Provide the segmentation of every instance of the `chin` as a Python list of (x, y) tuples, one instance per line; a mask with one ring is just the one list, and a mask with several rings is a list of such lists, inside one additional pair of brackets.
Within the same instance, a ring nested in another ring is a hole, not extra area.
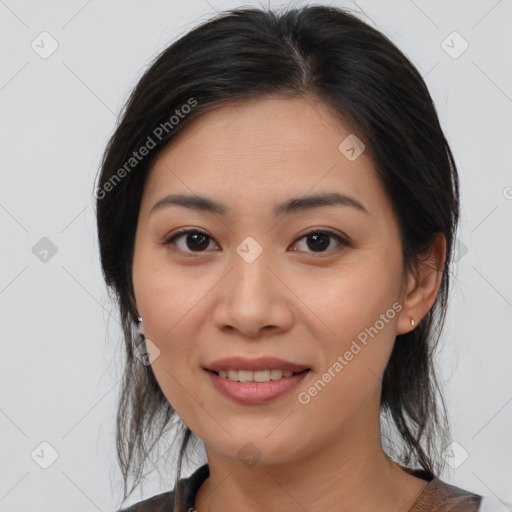
[(224, 444), (214, 443), (208, 444), (209, 449), (228, 459), (236, 460), (248, 467), (259, 465), (269, 466), (292, 462), (299, 457), (298, 448), (296, 441), (296, 436), (288, 435), (280, 436), (276, 436), (271, 440), (272, 434), (266, 438), (267, 434), (261, 434), (258, 436), (252, 436), (247, 434), (238, 436), (234, 434), (233, 438), (226, 439)]

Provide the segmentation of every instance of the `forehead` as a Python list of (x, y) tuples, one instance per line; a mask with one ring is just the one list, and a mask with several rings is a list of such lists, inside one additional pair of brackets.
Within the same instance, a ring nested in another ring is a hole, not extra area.
[(205, 112), (189, 124), (158, 156), (148, 177), (145, 193), (153, 202), (170, 190), (214, 196), (224, 203), (260, 201), (271, 197), (273, 202), (313, 192), (335, 191), (359, 197), (373, 215), (391, 207), (378, 179), (369, 156), (364, 150), (356, 159), (349, 159), (344, 151), (340, 149), (340, 144), (354, 136), (350, 126), (342, 121), (328, 106), (317, 98), (312, 96), (292, 99), (271, 97), (262, 99), (238, 101)]

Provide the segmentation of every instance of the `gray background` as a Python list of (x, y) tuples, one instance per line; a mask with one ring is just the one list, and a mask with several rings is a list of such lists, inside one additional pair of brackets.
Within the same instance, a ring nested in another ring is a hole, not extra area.
[[(1, 337), (2, 341), (0, 421), (0, 511), (114, 511), (119, 503), (120, 477), (114, 454), (114, 411), (123, 361), (117, 319), (102, 282), (95, 229), (93, 187), (103, 148), (116, 123), (116, 115), (146, 65), (162, 48), (219, 9), (261, 3), (214, 0), (168, 1), (44, 1), (0, 0), (0, 173), (0, 226), (2, 237), (0, 276)], [(462, 197), (462, 221), (458, 236), (458, 260), (440, 361), (455, 445), (447, 454), (452, 467), (443, 476), (447, 482), (512, 503), (512, 342), (512, 230), (512, 124), (512, 0), (453, 1), (437, 0), (364, 1), (335, 3), (362, 11), (361, 17), (391, 37), (424, 75), (459, 167)], [(130, 502), (170, 489), (174, 472), (171, 456), (161, 457), (160, 473), (151, 473), (141, 492), (134, 493)], [(48, 56), (53, 44), (59, 47)]]

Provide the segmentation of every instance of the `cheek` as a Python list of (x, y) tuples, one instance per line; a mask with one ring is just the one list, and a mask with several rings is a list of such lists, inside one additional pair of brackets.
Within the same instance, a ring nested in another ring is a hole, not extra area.
[(362, 257), (337, 268), (332, 268), (324, 273), (318, 272), (313, 279), (307, 272), (301, 276), (289, 277), (293, 280), (295, 293), (314, 315), (308, 315), (312, 320), (316, 317), (318, 323), (328, 335), (330, 345), (337, 340), (346, 341), (356, 337), (359, 333), (372, 326), (384, 315), (386, 321), (385, 328), (380, 325), (379, 330), (389, 330), (391, 321), (397, 316), (394, 309), (388, 312), (399, 296), (399, 283), (394, 263), (390, 261), (387, 266), (379, 265), (372, 258), (365, 261)]
[(147, 280), (145, 288), (140, 297), (145, 311), (144, 322), (147, 322), (146, 335), (159, 349), (158, 357), (152, 361), (152, 369), (163, 393), (171, 405), (183, 419), (195, 416), (194, 410), (202, 406), (201, 386), (204, 386), (202, 371), (199, 367), (201, 353), (197, 350), (198, 342), (202, 336), (202, 327), (205, 314), (205, 297), (211, 286), (197, 279), (175, 281), (168, 276), (156, 278), (156, 274)]
[(190, 317), (196, 315), (202, 303), (215, 283), (215, 274), (202, 271), (200, 278), (196, 269), (161, 263), (144, 265), (141, 259), (141, 264), (137, 273), (134, 267), (134, 285), (138, 307), (144, 312), (144, 322), (147, 327), (147, 336), (161, 344), (166, 346), (175, 342), (177, 337), (183, 338), (184, 334), (179, 332), (191, 327)]
[(357, 417), (371, 399), (378, 411), (380, 390), (383, 374), (392, 351), (395, 337), (394, 324), (397, 312), (391, 308), (384, 312), (384, 317), (373, 315), (364, 308), (357, 318), (345, 312), (338, 315), (336, 326), (336, 335), (322, 340), (323, 364), (318, 370), (314, 378), (299, 390), (297, 398), (303, 413), (309, 418), (330, 418), (331, 426), (321, 426), (314, 420), (315, 427), (331, 433), (334, 437), (340, 435), (339, 429), (350, 424), (352, 418)]
[[(354, 406), (372, 392), (373, 387), (379, 383), (392, 351), (396, 334), (395, 326), (402, 306), (395, 300), (398, 296), (398, 286), (394, 278), (394, 271), (390, 264), (388, 272), (372, 263), (368, 265), (353, 266), (339, 271), (336, 279), (325, 280), (320, 290), (309, 287), (307, 302), (315, 312), (318, 312), (319, 324), (328, 326), (328, 335), (315, 334), (322, 357), (322, 367), (319, 371), (319, 378), (323, 381), (316, 386), (321, 391), (322, 401), (348, 400)], [(304, 281), (304, 290), (308, 289)], [(310, 395), (316, 392), (312, 388)]]
[(199, 335), (196, 331), (186, 330), (184, 321), (180, 322), (168, 333), (167, 325), (159, 327), (157, 317), (154, 322), (155, 341), (160, 351), (158, 357), (152, 361), (151, 365), (157, 381), (165, 397), (178, 414), (187, 424), (196, 425), (199, 418), (204, 421), (200, 414), (201, 410), (209, 410), (208, 404), (204, 403), (203, 393), (206, 375), (199, 366), (197, 347), (194, 341)]

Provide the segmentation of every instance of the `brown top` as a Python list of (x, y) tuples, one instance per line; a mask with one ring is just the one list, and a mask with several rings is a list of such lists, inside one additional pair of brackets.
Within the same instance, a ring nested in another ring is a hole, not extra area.
[[(407, 472), (417, 477), (428, 481), (428, 483), (408, 512), (479, 512), (482, 496), (475, 494), (444, 482), (437, 477), (429, 481), (424, 470), (408, 468), (401, 466)], [(194, 503), (196, 495), (201, 485), (209, 476), (209, 466), (205, 464), (197, 469), (193, 474), (186, 478), (180, 479), (179, 485), (184, 499), (184, 504), (182, 512), (187, 512), (194, 509)], [(118, 512), (174, 512), (174, 490), (146, 499)]]
[(408, 512), (469, 512), (478, 511), (483, 497), (449, 484), (441, 480), (437, 477), (429, 481), (425, 471), (421, 469), (412, 469), (401, 465), (402, 469), (415, 476), (429, 482)]

